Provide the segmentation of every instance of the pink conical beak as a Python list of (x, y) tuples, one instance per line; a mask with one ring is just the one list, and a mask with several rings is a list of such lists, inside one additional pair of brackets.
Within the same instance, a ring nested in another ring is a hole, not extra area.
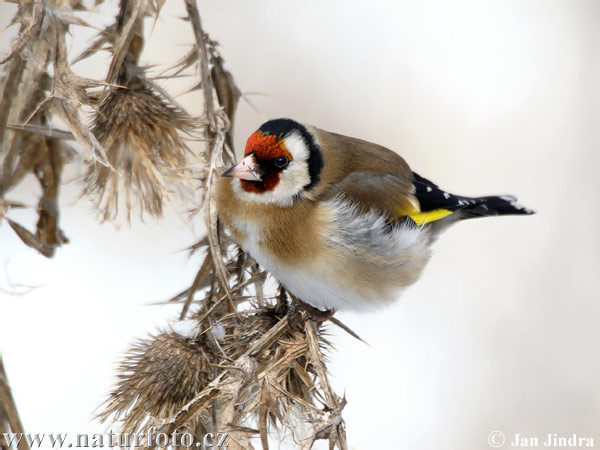
[(252, 153), (245, 157), (235, 165), (225, 171), (222, 175), (224, 177), (232, 177), (250, 181), (262, 181), (262, 171), (256, 160), (255, 155)]

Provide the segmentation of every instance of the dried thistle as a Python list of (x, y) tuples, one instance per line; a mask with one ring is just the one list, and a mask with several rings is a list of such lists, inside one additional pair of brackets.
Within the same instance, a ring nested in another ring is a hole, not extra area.
[(98, 154), (102, 153), (101, 147), (94, 145), (95, 140), (87, 128), (81, 122), (78, 111), (80, 105), (85, 101), (86, 89), (95, 85), (92, 81), (78, 77), (70, 70), (66, 61), (65, 35), (73, 23), (82, 24), (72, 13), (74, 9), (82, 8), (80, 2), (21, 2), (12, 23), (20, 23), (20, 34), (1, 62), (7, 65), (0, 99), (0, 202), (7, 204), (6, 195), (29, 173), (34, 173), (40, 182), (42, 193), (38, 206), (39, 216), (35, 232), (31, 232), (23, 226), (13, 221), (8, 222), (24, 243), (48, 257), (53, 256), (57, 247), (67, 241), (59, 225), (58, 195), (63, 165), (68, 159), (69, 150), (60, 140), (50, 134), (36, 131), (49, 129), (53, 113), (65, 118), (77, 139), (95, 147)]
[(143, 30), (143, 18), (149, 13), (159, 14), (163, 1), (151, 3), (145, 0), (126, 1), (122, 0), (115, 24), (102, 31), (98, 40), (83, 54), (82, 58), (111, 43), (112, 59), (106, 79), (111, 88), (102, 93), (99, 105), (93, 119), (93, 133), (106, 151), (108, 165), (103, 167), (91, 163), (88, 168), (84, 193), (95, 195), (97, 206), (104, 220), (115, 218), (118, 210), (120, 192), (124, 192), (125, 203), (129, 219), (132, 207), (132, 197), (136, 196), (141, 216), (145, 212), (157, 217), (162, 215), (164, 200), (182, 184), (189, 183), (194, 175), (189, 168), (191, 154), (182, 134), (190, 135), (201, 124), (187, 114), (166, 92), (144, 76), (143, 70), (138, 64), (144, 43)]
[(141, 212), (145, 211), (157, 217), (162, 214), (164, 200), (179, 182), (191, 180), (192, 174), (187, 165), (191, 154), (180, 132), (192, 133), (196, 123), (187, 113), (166, 101), (139, 77), (138, 81), (127, 88), (111, 88), (99, 107), (93, 123), (93, 132), (106, 151), (109, 166), (102, 166), (95, 164), (89, 165), (84, 193), (98, 195), (97, 205), (105, 220), (114, 218), (118, 209), (119, 194), (124, 192), (127, 211), (131, 211), (133, 193), (141, 206)]
[[(138, 341), (127, 354), (119, 368), (120, 375), (117, 387), (106, 402), (102, 417), (107, 417), (113, 414), (115, 420), (123, 419), (122, 430), (127, 433), (141, 433), (153, 421), (173, 415), (182, 407), (196, 396), (208, 383), (209, 370), (210, 364), (203, 352), (201, 337), (186, 337), (171, 331), (158, 334), (147, 339)], [(202, 422), (198, 417), (189, 426)]]
[[(223, 316), (215, 322), (207, 315), (204, 321), (206, 328), (201, 328), (192, 336), (182, 336), (173, 332), (159, 335), (136, 345), (121, 365), (117, 386), (111, 394), (101, 415), (102, 420), (120, 421), (123, 432), (147, 433), (150, 427), (158, 428), (157, 433), (191, 432), (199, 443), (204, 434), (213, 430), (231, 434), (230, 448), (252, 448), (249, 438), (258, 434), (263, 448), (268, 448), (268, 430), (284, 428), (298, 444), (310, 448), (316, 439), (329, 439), (345, 449), (345, 435), (341, 412), (345, 402), (331, 390), (325, 369), (323, 349), (331, 347), (325, 333), (311, 321), (305, 321), (296, 315), (290, 323), (287, 317), (279, 318), (276, 308), (255, 306), (239, 314), (233, 313)], [(303, 436), (297, 424), (313, 431)]]

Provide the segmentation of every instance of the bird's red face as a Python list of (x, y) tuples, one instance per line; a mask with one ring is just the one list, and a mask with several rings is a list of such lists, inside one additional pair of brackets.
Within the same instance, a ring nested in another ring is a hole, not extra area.
[(293, 159), (292, 155), (286, 147), (284, 139), (274, 135), (266, 135), (261, 130), (257, 130), (248, 139), (245, 150), (245, 156), (241, 161), (222, 175), (239, 178), (243, 189), (247, 192), (252, 193), (260, 193), (271, 191), (279, 184), (281, 173), (289, 164)]

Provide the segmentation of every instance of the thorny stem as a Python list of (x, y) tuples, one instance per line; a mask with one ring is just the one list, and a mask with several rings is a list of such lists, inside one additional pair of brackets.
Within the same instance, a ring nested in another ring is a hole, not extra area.
[(216, 160), (217, 160), (223, 148), (225, 138), (223, 130), (219, 130), (215, 137), (214, 146), (211, 157), (211, 162), (206, 187), (207, 192), (206, 196), (205, 215), (205, 221), (208, 231), (208, 235), (209, 247), (216, 272), (227, 297), (232, 311), (236, 311), (230, 289), (227, 280), (228, 277), (223, 262), (223, 258), (219, 242), (219, 237), (218, 220), (213, 192)]
[[(0, 449), (5, 450), (10, 449), (6, 440), (9, 431), (14, 434), (19, 435), (23, 435), (24, 431), (11, 391), (1, 355), (0, 355)], [(18, 450), (30, 450), (30, 447), (26, 439), (20, 439), (18, 446)]]
[[(19, 56), (12, 64), (4, 89), (4, 93), (0, 107), (0, 146), (4, 146), (4, 139), (7, 128), (7, 124), (10, 110), (9, 106), (13, 100), (8, 93), (14, 91), (24, 69), (25, 63)], [(0, 148), (0, 153), (7, 152), (8, 156), (4, 163), (1, 177), (0, 178), (0, 197), (9, 189), (10, 172), (13, 170), (12, 161), (16, 155), (11, 152), (10, 145), (6, 145), (4, 149)]]
[(129, 61), (135, 63), (141, 50), (141, 43), (134, 43), (136, 34), (141, 28), (143, 24), (142, 20), (145, 13), (147, 1), (143, 0), (135, 0), (132, 2), (122, 0), (119, 22), (120, 34), (124, 38), (120, 39), (115, 49), (107, 77), (107, 83), (124, 82), (120, 77), (125, 76), (124, 65), (127, 55), (134, 61)]
[(227, 119), (222, 112), (218, 118), (214, 107), (213, 89), (214, 88), (210, 73), (208, 56), (207, 41), (205, 34), (202, 28), (200, 16), (195, 0), (186, 0), (186, 8), (195, 34), (197, 55), (200, 63), (201, 82), (204, 98), (204, 104), (208, 125), (205, 131), (207, 140), (212, 146), (209, 171), (205, 187), (205, 220), (208, 231), (209, 247), (215, 269), (220, 283), (228, 299), (230, 308), (234, 313), (236, 310), (227, 281), (227, 275), (223, 263), (223, 257), (219, 243), (218, 221), (215, 206), (215, 201), (212, 193), (214, 186), (215, 169), (217, 165), (217, 161), (222, 158), (226, 140), (225, 131), (227, 127)]
[[(2, 91), (2, 100), (0, 106), (0, 155), (5, 151), (7, 155), (2, 164), (2, 173), (0, 177), (0, 198), (13, 186), (10, 186), (11, 178), (10, 174), (14, 169), (13, 164), (18, 152), (13, 148), (16, 137), (14, 130), (7, 133), (7, 127), (9, 120), (17, 121), (21, 119), (29, 96), (36, 88), (35, 76), (40, 74), (33, 74), (35, 70), (31, 71), (31, 80), (27, 79), (27, 60), (18, 54), (13, 57), (6, 83)], [(32, 18), (37, 23), (36, 30), (41, 27), (45, 12), (43, 5), (33, 3)], [(31, 48), (31, 54), (41, 56), (45, 60), (48, 50), (48, 41), (38, 41), (34, 43), (38, 48)], [(26, 26), (23, 22), (19, 33), (26, 32)], [(19, 6), (25, 8), (24, 4)], [(13, 95), (16, 91), (17, 95)]]
[(200, 15), (196, 4), (196, 0), (185, 0), (186, 8), (194, 31), (196, 42), (196, 47), (200, 63), (201, 81), (204, 94), (204, 104), (209, 125), (210, 131), (212, 133), (216, 132), (217, 124), (213, 100), (212, 83), (210, 79), (209, 63), (205, 39), (205, 35), (202, 29)]
[[(312, 361), (316, 368), (320, 384), (326, 396), (327, 406), (331, 409), (333, 416), (339, 416), (344, 404), (341, 405), (329, 382), (325, 365), (320, 355), (317, 333), (315, 323), (308, 319), (305, 323), (305, 329)], [(343, 428), (343, 422), (341, 418), (331, 426), (331, 434), (335, 433), (339, 444), (342, 450), (347, 449), (346, 437)], [(329, 435), (330, 445), (334, 440)]]

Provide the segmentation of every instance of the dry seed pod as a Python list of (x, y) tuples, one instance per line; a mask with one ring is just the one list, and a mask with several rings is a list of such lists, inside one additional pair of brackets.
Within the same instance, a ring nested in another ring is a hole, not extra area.
[(97, 164), (90, 165), (86, 177), (85, 193), (98, 195), (97, 204), (105, 220), (114, 218), (118, 211), (119, 192), (124, 192), (126, 205), (129, 217), (132, 205), (132, 196), (136, 198), (141, 208), (140, 213), (147, 212), (155, 217), (162, 214), (164, 200), (176, 185), (191, 179), (191, 172), (186, 168), (190, 152), (180, 132), (191, 133), (196, 125), (194, 119), (185, 112), (167, 101), (140, 79), (129, 88), (112, 88), (103, 100), (93, 120), (93, 132), (105, 150), (110, 167), (104, 167)]
[[(117, 385), (105, 403), (100, 417), (103, 421), (109, 419), (121, 422), (123, 432), (141, 432), (156, 422), (171, 416), (203, 390), (207, 383), (208, 372), (210, 363), (203, 351), (200, 341), (171, 331), (162, 333), (144, 340), (139, 340), (130, 350), (119, 366)], [(198, 422), (207, 417), (200, 416), (193, 421)]]

